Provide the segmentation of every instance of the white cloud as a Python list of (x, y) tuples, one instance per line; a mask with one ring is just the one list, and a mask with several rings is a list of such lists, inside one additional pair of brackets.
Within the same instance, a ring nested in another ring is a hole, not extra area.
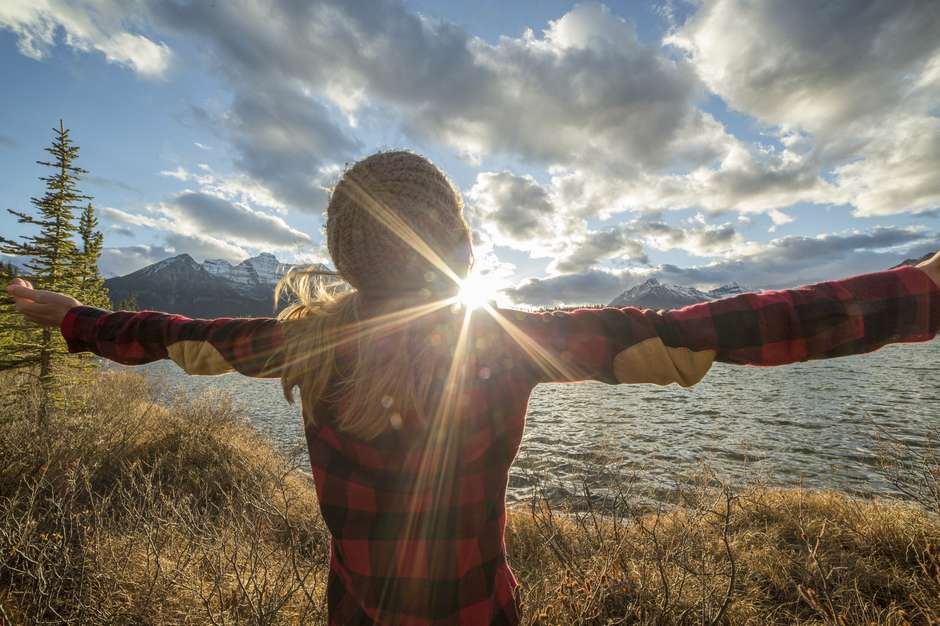
[(558, 236), (560, 228), (560, 212), (546, 190), (532, 176), (519, 176), (507, 171), (499, 172), (483, 172), (477, 175), (475, 183), (467, 193), (471, 216), (497, 245), (507, 245), (544, 255), (549, 253), (541, 248), (551, 245), (553, 240)]
[(185, 191), (164, 202), (148, 206), (147, 214), (132, 213), (111, 207), (102, 207), (101, 216), (110, 223), (153, 231), (164, 242), (161, 248), (185, 252), (199, 258), (222, 258), (233, 262), (248, 257), (247, 247), (264, 251), (279, 250), (297, 250), (312, 243), (310, 236), (288, 225), (282, 218), (206, 192)]
[(130, 33), (124, 28), (141, 22), (141, 11), (138, 3), (103, 0), (66, 1), (62, 0), (4, 0), (0, 5), (0, 27), (16, 33), (18, 48), (22, 54), (37, 60), (45, 58), (57, 42), (57, 33), (62, 32), (61, 40), (69, 47), (85, 52), (97, 51), (103, 54), (108, 62), (125, 66), (144, 77), (157, 78), (164, 76), (171, 65), (172, 52), (164, 42), (156, 42), (138, 33)]
[(383, 120), (400, 118), (403, 129), (416, 139), (446, 144), (470, 160), (506, 153), (537, 164), (578, 164), (609, 175), (628, 178), (646, 168), (669, 169), (702, 166), (724, 156), (731, 142), (721, 125), (694, 106), (703, 90), (690, 65), (639, 43), (634, 27), (597, 3), (581, 4), (548, 25), (541, 36), (503, 37), (494, 44), (472, 37), (453, 25), (419, 17), (395, 2), (376, 2), (367, 7), (330, 0), (306, 4), (277, 5), (263, 11), (251, 3), (230, 2), (209, 8), (202, 3), (159, 5), (156, 10), (168, 26), (209, 39), (236, 91), (235, 106), (225, 119), (240, 155), (239, 167), (294, 205), (309, 202), (324, 152), (347, 155), (361, 149), (324, 120), (331, 118), (314, 97), (323, 96), (348, 117), (364, 105), (383, 111)]
[(873, 216), (923, 212), (940, 208), (940, 122), (940, 117), (910, 117), (872, 130), (872, 138), (862, 151), (864, 158), (850, 162), (834, 169), (838, 186), (851, 191), (858, 216)]
[(162, 170), (158, 173), (162, 176), (175, 178), (179, 180), (184, 181), (188, 180), (193, 177), (186, 169), (181, 166), (178, 166), (172, 170)]
[(169, 201), (151, 208), (152, 211), (164, 217), (172, 226), (172, 230), (189, 234), (206, 233), (241, 244), (273, 248), (289, 248), (311, 242), (310, 237), (288, 225), (281, 217), (268, 214), (240, 203), (233, 203), (221, 197), (202, 192), (187, 191), (178, 195)]
[[(579, 4), (538, 32), (486, 42), (452, 24), (410, 13), (404, 4), (378, 1), (366, 7), (332, 0), (298, 4), (279, 4), (263, 9), (251, 2), (162, 4), (154, 8), (165, 26), (207, 39), (236, 91), (233, 109), (223, 119), (238, 153), (240, 169), (291, 206), (322, 207), (323, 167), (336, 167), (323, 153), (355, 155), (361, 148), (333, 118), (357, 119), (363, 110), (397, 122), (414, 139), (445, 144), (473, 164), (496, 155), (508, 155), (533, 168), (548, 166), (554, 177), (550, 190), (563, 223), (629, 211), (684, 208), (769, 214), (778, 224), (786, 219), (781, 210), (799, 202), (834, 204), (864, 199), (861, 191), (848, 185), (850, 169), (838, 187), (829, 178), (832, 169), (862, 157), (867, 140), (862, 132), (840, 135), (838, 128), (866, 129), (877, 116), (908, 109), (924, 112), (935, 106), (940, 77), (940, 48), (936, 41), (940, 4), (903, 0), (833, 3), (826, 6), (803, 0), (798, 8), (768, 1), (706, 0), (669, 40), (688, 55), (639, 41), (634, 26), (598, 3)], [(699, 108), (708, 86), (731, 105), (772, 125), (778, 148), (748, 144), (731, 135), (720, 122)], [(506, 222), (493, 235), (509, 241)]]
[(710, 88), (732, 106), (772, 124), (800, 127), (818, 134), (826, 134), (864, 119), (876, 120), (881, 115), (916, 101), (921, 91), (932, 82), (925, 75), (940, 48), (940, 3), (929, 0), (841, 0), (822, 4), (814, 0), (793, 0), (784, 3), (771, 0), (705, 0), (691, 18), (668, 40), (687, 51), (691, 61)]
[(162, 246), (141, 244), (141, 245), (103, 248), (99, 263), (99, 267), (102, 273), (106, 277), (125, 275), (163, 259), (174, 255), (175, 251)]

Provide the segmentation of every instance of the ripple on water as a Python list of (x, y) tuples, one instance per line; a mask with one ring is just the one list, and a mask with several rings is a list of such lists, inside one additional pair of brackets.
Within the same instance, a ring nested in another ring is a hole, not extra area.
[[(804, 363), (778, 368), (747, 368), (718, 363), (701, 383), (690, 389), (647, 385), (613, 386), (597, 383), (578, 385), (541, 385), (531, 394), (527, 430), (509, 484), (510, 499), (530, 497), (535, 473), (561, 481), (549, 494), (560, 499), (577, 493), (582, 479), (600, 489), (612, 470), (635, 476), (653, 493), (668, 493), (675, 475), (693, 475), (705, 461), (723, 477), (748, 481), (758, 470), (772, 484), (836, 489), (869, 495), (890, 493), (891, 488), (877, 473), (873, 434), (880, 428), (912, 447), (923, 447), (926, 433), (940, 429), (940, 371), (940, 341), (924, 344), (894, 345), (868, 356)], [(231, 376), (198, 378), (184, 376), (170, 364), (160, 362), (142, 369), (164, 376), (196, 394), (213, 387), (234, 398), (260, 430), (288, 450), (303, 437), (298, 409), (282, 399), (277, 381), (262, 381)]]

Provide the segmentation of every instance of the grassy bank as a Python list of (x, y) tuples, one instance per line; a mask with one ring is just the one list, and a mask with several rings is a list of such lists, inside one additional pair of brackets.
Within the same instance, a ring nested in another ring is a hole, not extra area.
[[(219, 397), (158, 404), (146, 380), (123, 372), (100, 372), (66, 390), (64, 407), (46, 425), (38, 427), (29, 386), (14, 404), (11, 379), (4, 380), (6, 405), (0, 421), (0, 618), (3, 623), (187, 624), (218, 623), (321, 623), (325, 620), (324, 585), (328, 563), (328, 536), (318, 513), (312, 484), (239, 417), (236, 410)], [(833, 493), (750, 488), (739, 493), (708, 478), (680, 490), (676, 506), (651, 511), (622, 492), (612, 504), (613, 515), (565, 514), (538, 500), (512, 511), (507, 539), (511, 562), (521, 580), (526, 623), (775, 624), (926, 624), (940, 621), (940, 521), (921, 507), (901, 503), (860, 501)]]

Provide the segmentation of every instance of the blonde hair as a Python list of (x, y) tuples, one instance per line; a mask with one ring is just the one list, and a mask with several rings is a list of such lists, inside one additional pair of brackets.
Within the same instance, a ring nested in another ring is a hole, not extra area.
[[(335, 427), (364, 439), (373, 439), (410, 412), (429, 417), (432, 384), (436, 373), (432, 367), (414, 368), (428, 344), (415, 339), (412, 322), (419, 314), (432, 312), (436, 303), (457, 292), (456, 279), (467, 276), (472, 260), (469, 228), (463, 217), (461, 195), (443, 173), (424, 157), (408, 152), (382, 152), (355, 163), (334, 188), (327, 209), (327, 244), (338, 273), (312, 268), (291, 271), (280, 280), (275, 290), (275, 303), (286, 293), (295, 300), (277, 316), (286, 322), (285, 361), (281, 379), (285, 397), (293, 403), (293, 388), (299, 387), (306, 420), (317, 422), (316, 412), (322, 400), (330, 400), (335, 410)], [(351, 358), (337, 361), (337, 346), (348, 345), (343, 353)], [(371, 315), (366, 319), (361, 314), (365, 307)]]

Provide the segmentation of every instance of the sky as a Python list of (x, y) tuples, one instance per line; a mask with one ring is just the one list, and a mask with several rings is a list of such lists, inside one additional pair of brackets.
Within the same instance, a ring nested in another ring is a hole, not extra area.
[[(933, 0), (726, 0), (627, 2), (360, 0), (274, 1), (4, 0), (0, 5), (0, 133), (0, 208), (29, 209), (29, 198), (42, 193), (40, 160), (61, 117), (81, 148), (82, 190), (94, 196), (106, 242), (100, 265), (105, 275), (122, 275), (174, 254), (238, 261), (265, 251), (294, 264), (328, 260), (322, 228), (329, 190), (349, 164), (380, 149), (414, 149), (441, 167), (461, 190), (474, 234), (476, 269), (507, 304), (540, 305), (603, 303), (648, 278), (706, 289), (734, 281), (751, 288), (782, 288), (883, 269), (940, 247), (940, 3)], [(28, 232), (4, 211), (0, 231), (8, 237)]]

